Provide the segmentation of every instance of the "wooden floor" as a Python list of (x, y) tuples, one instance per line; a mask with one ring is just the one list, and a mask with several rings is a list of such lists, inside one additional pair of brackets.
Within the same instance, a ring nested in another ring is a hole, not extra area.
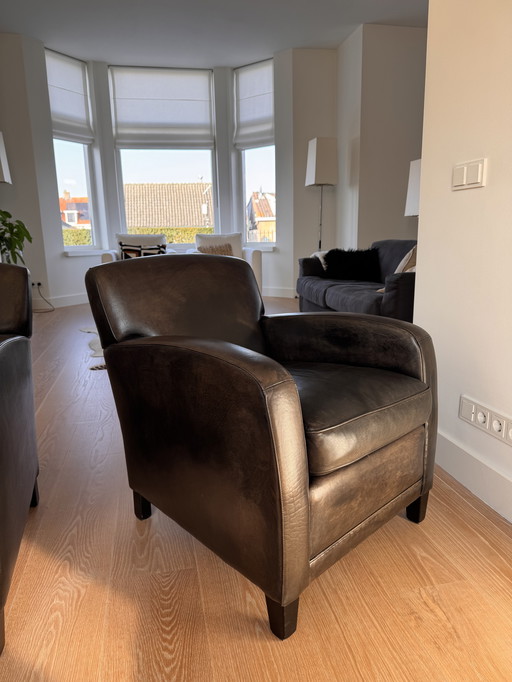
[[(86, 304), (35, 316), (33, 353), (40, 466), (40, 506), (31, 510), (6, 609), (6, 647), (0, 659), (0, 680), (58, 682), (258, 681), (262, 680), (451, 682), (512, 681), (512, 527), (445, 474), (438, 470), (426, 521), (418, 526), (398, 516), (313, 583), (301, 597), (298, 632), (281, 643), (268, 630), (263, 594), (156, 510), (150, 520), (138, 521), (132, 513), (132, 497), (127, 485), (120, 433), (106, 372), (89, 370), (99, 359), (90, 357), (89, 336), (79, 330), (94, 325)], [(279, 311), (280, 301), (272, 300), (268, 310)], [(283, 310), (293, 310), (297, 301), (289, 301)]]

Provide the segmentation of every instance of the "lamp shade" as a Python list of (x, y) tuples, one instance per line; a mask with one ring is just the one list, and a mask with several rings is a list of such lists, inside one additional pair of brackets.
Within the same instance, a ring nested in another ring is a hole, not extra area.
[(308, 142), (308, 150), (305, 186), (320, 185), (336, 185), (338, 180), (337, 146), (337, 142), (336, 138), (314, 138)]
[(11, 184), (12, 182), (8, 164), (6, 152), (3, 135), (0, 131), (0, 182), (7, 183)]
[(405, 216), (418, 216), (419, 214), (420, 178), (421, 172), (421, 159), (410, 162), (410, 168), (405, 210)]

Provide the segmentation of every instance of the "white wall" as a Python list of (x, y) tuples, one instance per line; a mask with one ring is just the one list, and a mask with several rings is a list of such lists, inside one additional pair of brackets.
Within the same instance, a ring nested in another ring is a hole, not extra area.
[(339, 104), (338, 133), (342, 146), (340, 157), (340, 184), (338, 190), (338, 245), (366, 248), (375, 240), (387, 238), (417, 238), (417, 219), (405, 217), (404, 213), (410, 161), (421, 157), (422, 120), (425, 65), (426, 29), (373, 25), (363, 25), (339, 47)]
[(3, 132), (13, 181), (13, 185), (0, 185), (0, 206), (25, 222), (33, 238), (33, 244), (27, 246), (24, 252), (25, 261), (31, 272), (33, 281), (42, 281), (42, 291), (56, 306), (85, 302), (84, 275), (89, 266), (99, 263), (99, 256), (68, 258), (64, 253), (61, 237), (61, 230), (57, 183), (53, 154), (51, 124), (43, 43), (26, 37), (10, 34), (0, 34), (0, 128)]
[(26, 61), (31, 59), (39, 43), (8, 34), (0, 36), (0, 129), (3, 133), (11, 176), (12, 184), (0, 184), (0, 208), (9, 211), (15, 219), (20, 219), (25, 223), (33, 238), (33, 245), (27, 244), (24, 250), (25, 261), (32, 271), (33, 277), (48, 287), (48, 279), (43, 244), (44, 237), (41, 210), (41, 195), (39, 187), (38, 158), (36, 157), (37, 131), (33, 126), (44, 124), (33, 120), (30, 101), (33, 94), (29, 90), (30, 84), (30, 73), (27, 74)]
[[(438, 358), (440, 408), (438, 462), (459, 480), (506, 517), (512, 521), (512, 448), (458, 419), (459, 396), (465, 394), (512, 418), (512, 364), (509, 351), (512, 347), (511, 279), (512, 229), (512, 97), (511, 76), (512, 54), (512, 3), (496, 0), (481, 3), (474, 0), (430, 0), (420, 210), (418, 268), (416, 291), (415, 320), (432, 334)], [(450, 186), (453, 165), (481, 157), (488, 157), (488, 180), (485, 188), (452, 192)]]
[[(264, 254), (264, 294), (280, 296), (294, 296), (298, 270), (298, 258), (311, 255), (318, 247), (318, 234), (320, 199), (320, 187), (305, 187), (305, 179), (308, 141), (316, 137), (336, 137), (337, 71), (337, 54), (335, 49), (294, 49), (274, 55), (275, 142), (276, 148), (276, 177), (278, 244), (274, 252)], [(325, 187), (324, 191), (323, 214), (323, 248), (331, 248), (335, 245), (336, 197), (336, 188)]]
[(338, 121), (339, 155), (339, 179), (337, 197), (337, 213), (336, 246), (342, 248), (355, 248), (357, 244), (359, 209), (359, 178), (361, 122), (362, 67), (363, 47), (363, 27), (361, 26), (347, 39), (338, 48)]

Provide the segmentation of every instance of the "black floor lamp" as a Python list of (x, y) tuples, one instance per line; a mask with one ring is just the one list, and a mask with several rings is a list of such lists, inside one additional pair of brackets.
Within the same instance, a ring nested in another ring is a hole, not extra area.
[(336, 138), (314, 138), (308, 142), (308, 151), (305, 186), (320, 186), (320, 209), (318, 243), (318, 250), (322, 250), (322, 231), (323, 209), (323, 189), (325, 185), (333, 186), (337, 184), (338, 178), (337, 147), (337, 142)]

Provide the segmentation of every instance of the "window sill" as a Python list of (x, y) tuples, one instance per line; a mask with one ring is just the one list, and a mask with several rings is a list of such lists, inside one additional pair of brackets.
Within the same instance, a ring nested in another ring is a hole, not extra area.
[(78, 247), (74, 249), (64, 249), (64, 255), (68, 257), (86, 257), (101, 256), (102, 254), (107, 252), (107, 250), (101, 249), (97, 249), (85, 247)]
[[(76, 247), (63, 250), (66, 257), (98, 257), (113, 250), (108, 249), (99, 249), (84, 247)], [(268, 244), (252, 242), (244, 245), (244, 248), (259, 250), (263, 252), (271, 252), (275, 250), (276, 246), (275, 244)], [(177, 253), (186, 253), (188, 249), (194, 248), (194, 244), (168, 244), (169, 249)]]

